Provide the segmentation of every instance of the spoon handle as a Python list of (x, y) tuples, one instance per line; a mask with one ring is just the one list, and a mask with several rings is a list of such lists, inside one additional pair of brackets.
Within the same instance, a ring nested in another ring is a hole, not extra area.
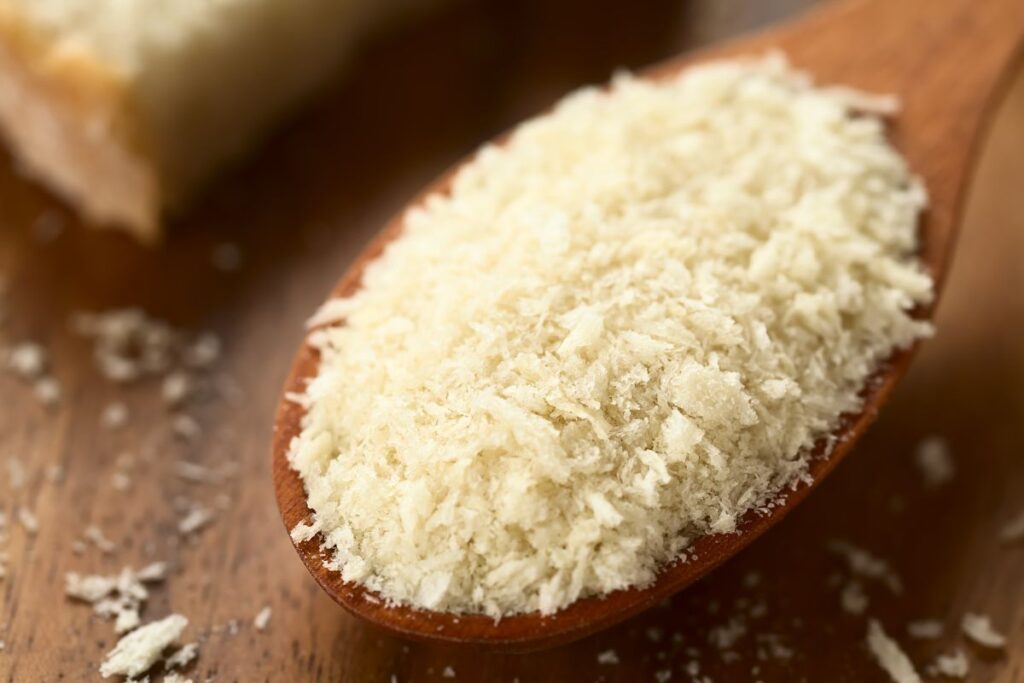
[(773, 39), (799, 65), (806, 65), (820, 82), (847, 83), (873, 91), (899, 94), (901, 109), (890, 130), (894, 142), (923, 178), (931, 198), (923, 244), (924, 260), (930, 263), (940, 291), (955, 240), (965, 186), (972, 170), (977, 143), (1009, 78), (1011, 66), (1019, 60), (1024, 42), (1024, 0), (849, 0), (837, 3), (783, 28)]

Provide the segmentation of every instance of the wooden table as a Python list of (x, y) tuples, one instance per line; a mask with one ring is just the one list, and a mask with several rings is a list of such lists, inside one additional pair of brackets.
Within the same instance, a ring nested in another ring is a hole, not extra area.
[[(623, 3), (614, 0), (459, 3), (370, 45), (348, 75), (184, 217), (163, 250), (147, 252), (116, 235), (88, 232), (42, 190), (20, 177), (9, 160), (0, 164), (0, 270), (9, 282), (4, 341), (40, 340), (50, 352), (65, 397), (57, 410), (41, 408), (24, 383), (0, 376), (0, 508), (10, 517), (19, 506), (34, 511), (40, 522), (35, 537), (13, 523), (6, 543), (9, 577), (0, 584), (0, 681), (98, 681), (97, 665), (116, 640), (111, 625), (62, 595), (65, 571), (108, 572), (165, 558), (174, 570), (165, 584), (154, 588), (143, 618), (179, 612), (191, 619), (186, 638), (201, 640), (200, 658), (186, 673), (197, 681), (441, 681), (449, 665), (458, 681), (651, 681), (668, 669), (674, 681), (690, 681), (686, 668), (692, 659), (715, 681), (884, 681), (863, 644), (868, 615), (879, 619), (922, 669), (934, 655), (960, 645), (970, 655), (973, 681), (1024, 681), (1024, 544), (1000, 545), (997, 531), (1024, 508), (1024, 218), (1021, 208), (1024, 138), (1024, 77), (1018, 79), (983, 155), (955, 268), (940, 315), (940, 331), (858, 452), (792, 517), (708, 579), (667, 604), (606, 633), (556, 651), (527, 655), (503, 655), (401, 642), (355, 621), (321, 594), (295, 555), (277, 516), (270, 485), (268, 443), (275, 398), (308, 315), (369, 236), (416, 188), (478, 143), (580, 83), (601, 81), (618, 65), (634, 67), (789, 13), (812, 0)], [(135, 305), (190, 331), (215, 330), (228, 351), (214, 373), (235, 388), (189, 405), (204, 432), (192, 445), (175, 438), (156, 382), (120, 389), (101, 379), (90, 361), (88, 345), (68, 331), (71, 312)], [(868, 582), (869, 606), (863, 617), (844, 612), (838, 599), (844, 566), (825, 546), (833, 538), (844, 538), (888, 560), (906, 586), (899, 596)], [(916, 444), (932, 433), (946, 438), (956, 459), (957, 477), (941, 489), (927, 490), (912, 457)], [(966, 610), (989, 614), (1010, 639), (1006, 651), (992, 653), (964, 643), (957, 625)], [(177, 534), (176, 497), (213, 505), (220, 493), (231, 502), (193, 542)], [(220, 486), (189, 483), (172, 473), (182, 458), (236, 472)], [(709, 634), (738, 614), (748, 615), (730, 662), (709, 641)], [(93, 523), (119, 546), (109, 557), (92, 548), (76, 556), (71, 545)], [(116, 432), (99, 427), (99, 412), (111, 400), (128, 400), (132, 414), (128, 426)], [(910, 639), (904, 625), (918, 618), (942, 619), (946, 633), (935, 641)], [(44, 243), (33, 237), (33, 224), (43, 215), (63, 217), (68, 226), (56, 240)], [(238, 244), (243, 258), (237, 273), (214, 268), (212, 253), (224, 243)], [(123, 453), (134, 454), (130, 490), (117, 492), (110, 482)], [(14, 456), (26, 467), (26, 483), (12, 490), (4, 461)], [(258, 633), (251, 620), (265, 604), (274, 608), (268, 629)], [(614, 648), (620, 664), (600, 665), (595, 656)], [(45, 474), (55, 464), (65, 471), (59, 482)], [(763, 605), (764, 616), (749, 617), (752, 606)]]

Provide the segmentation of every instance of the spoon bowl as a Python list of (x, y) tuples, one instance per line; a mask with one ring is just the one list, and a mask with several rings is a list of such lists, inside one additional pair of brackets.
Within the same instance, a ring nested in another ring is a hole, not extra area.
[[(942, 290), (960, 220), (962, 199), (980, 136), (1024, 36), (1024, 3), (1014, 0), (855, 0), (832, 4), (791, 23), (657, 65), (642, 74), (650, 79), (664, 78), (694, 64), (708, 60), (782, 50), (795, 67), (808, 70), (820, 85), (839, 83), (874, 92), (897, 93), (903, 106), (889, 128), (890, 140), (924, 182), (931, 200), (920, 221), (920, 259), (933, 277), (937, 296)], [(664, 567), (651, 585), (582, 599), (553, 614), (526, 613), (495, 620), (482, 615), (459, 615), (392, 605), (358, 584), (343, 582), (339, 573), (326, 568), (318, 537), (296, 544), (296, 550), (315, 579), (332, 598), (355, 615), (402, 636), (424, 640), (474, 644), (512, 651), (534, 650), (569, 642), (610, 626), (644, 610), (700, 579), (777, 523), (811, 492), (842, 460), (873, 421), (912, 361), (917, 346), (898, 351), (879, 367), (862, 391), (863, 405), (858, 412), (842, 416), (833, 447), (823, 438), (812, 451), (807, 480), (781, 495), (777, 505), (767, 513), (751, 511), (739, 521), (735, 533), (700, 536), (687, 550), (687, 559)], [(272, 448), (273, 480), (283, 522), (288, 530), (311, 518), (302, 482), (287, 460), (288, 446), (301, 429), (303, 407), (286, 397), (303, 392), (308, 381), (317, 374), (318, 352), (306, 342), (298, 352), (277, 411)], [(403, 229), (403, 211), (373, 240), (338, 283), (331, 297), (349, 296), (360, 287), (363, 271)], [(414, 199), (413, 207), (429, 194), (448, 191), (452, 170)], [(935, 302), (914, 312), (918, 318), (931, 318)]]

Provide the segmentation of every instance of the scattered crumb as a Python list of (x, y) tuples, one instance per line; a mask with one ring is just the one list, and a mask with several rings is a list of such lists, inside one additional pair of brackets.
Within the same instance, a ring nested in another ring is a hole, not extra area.
[(159, 561), (136, 572), (126, 566), (118, 575), (81, 575), (72, 571), (65, 575), (65, 593), (70, 597), (91, 604), (94, 612), (101, 617), (115, 620), (115, 631), (120, 634), (130, 630), (139, 625), (139, 611), (149, 595), (144, 584), (162, 581), (166, 576), (166, 564)]
[(964, 615), (962, 622), (962, 630), (971, 640), (980, 645), (996, 649), (1005, 647), (1006, 643), (1005, 636), (995, 631), (988, 616), (969, 613)]
[(186, 401), (192, 391), (192, 382), (190, 378), (186, 373), (180, 371), (176, 371), (169, 374), (164, 378), (161, 389), (161, 395), (164, 401), (168, 406), (173, 407), (179, 406)]
[(218, 336), (209, 332), (205, 332), (200, 335), (185, 349), (184, 356), (184, 362), (191, 367), (198, 368), (207, 368), (211, 366), (219, 359), (221, 352), (221, 343)]
[(952, 678), (965, 678), (969, 672), (969, 663), (965, 653), (958, 649), (951, 654), (940, 654), (928, 668), (928, 674), (935, 676), (944, 676)]
[(872, 618), (869, 622), (867, 637), (867, 645), (878, 664), (884, 669), (895, 683), (920, 683), (921, 679), (909, 658), (897, 643), (888, 636), (879, 622)]
[(190, 441), (198, 437), (201, 433), (201, 429), (198, 422), (190, 416), (183, 414), (178, 414), (172, 420), (171, 426), (174, 435), (186, 441)]
[(33, 386), (33, 391), (40, 402), (47, 406), (52, 406), (58, 403), (61, 397), (61, 388), (59, 382), (53, 377), (47, 376), (36, 380)]
[(188, 678), (188, 679), (179, 674), (175, 672), (167, 673), (163, 678), (163, 683), (193, 683), (192, 679)]
[(33, 536), (39, 531), (39, 523), (35, 514), (26, 508), (20, 506), (17, 511), (17, 517), (19, 522), (28, 534)]
[(262, 632), (266, 630), (272, 615), (272, 609), (269, 605), (263, 607), (255, 617), (253, 621), (253, 624), (257, 631)]
[(115, 472), (111, 478), (111, 487), (120, 492), (128, 491), (131, 487), (131, 480), (129, 476), (122, 472)]
[(91, 525), (85, 529), (84, 534), (85, 538), (96, 546), (99, 550), (105, 554), (112, 554), (116, 549), (116, 544), (105, 537), (101, 530), (96, 525)]
[(602, 652), (597, 655), (597, 663), (603, 665), (616, 665), (620, 663), (619, 658), (615, 650), (611, 649)]
[(935, 639), (941, 637), (943, 630), (943, 623), (938, 620), (930, 620), (918, 620), (908, 623), (907, 628), (909, 635), (914, 638), (921, 639)]
[(167, 669), (180, 668), (186, 668), (198, 655), (199, 646), (198, 643), (192, 642), (183, 646), (171, 654), (167, 659), (165, 665)]
[(107, 405), (103, 410), (100, 417), (100, 423), (102, 427), (113, 430), (121, 428), (127, 423), (129, 415), (128, 409), (126, 404), (122, 402), (114, 402)]
[(859, 581), (852, 580), (845, 583), (840, 594), (840, 600), (842, 608), (848, 613), (858, 615), (863, 614), (866, 610), (869, 603), (867, 595), (864, 591), (863, 586)]
[(889, 588), (892, 593), (897, 595), (902, 593), (902, 584), (898, 576), (885, 561), (860, 548), (842, 540), (833, 540), (828, 543), (829, 550), (843, 557), (846, 561), (849, 569), (853, 574), (880, 581)]
[(52, 483), (58, 484), (63, 481), (65, 472), (63, 467), (58, 464), (47, 466), (45, 473), (46, 478)]
[(153, 666), (160, 658), (163, 651), (179, 637), (189, 622), (183, 615), (173, 614), (161, 620), (147, 624), (122, 637), (100, 666), (100, 674), (105, 678), (115, 675), (134, 677), (143, 673)]
[(221, 477), (208, 468), (200, 464), (182, 460), (176, 462), (174, 467), (176, 475), (181, 478), (194, 483), (216, 484), (221, 482)]
[(745, 624), (739, 618), (733, 618), (727, 624), (715, 627), (710, 630), (708, 634), (708, 638), (710, 643), (720, 650), (726, 650), (732, 647), (747, 631)]
[(447, 666), (443, 669), (442, 674), (442, 678), (455, 678), (455, 671), (451, 666)]
[(925, 438), (917, 447), (914, 454), (915, 462), (920, 470), (926, 486), (930, 488), (937, 488), (947, 483), (953, 479), (955, 472), (955, 464), (947, 441), (941, 437), (933, 435)]
[(41, 378), (44, 374), (48, 365), (47, 355), (42, 346), (33, 342), (22, 342), (13, 347), (8, 353), (7, 360), (7, 368), (16, 375), (25, 380), (35, 380)]
[(23, 487), (27, 478), (24, 466), (18, 458), (12, 457), (8, 459), (8, 479), (11, 490), (17, 490)]
[(179, 533), (186, 536), (199, 531), (211, 522), (213, 518), (213, 513), (205, 508), (198, 506), (192, 509), (186, 516), (179, 521), (178, 526)]

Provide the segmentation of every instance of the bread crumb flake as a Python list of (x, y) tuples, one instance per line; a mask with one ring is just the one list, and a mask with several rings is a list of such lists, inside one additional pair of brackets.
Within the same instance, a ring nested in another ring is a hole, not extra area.
[(951, 678), (966, 678), (969, 672), (969, 662), (965, 654), (962, 650), (958, 649), (949, 654), (940, 654), (928, 668), (928, 673), (933, 676), (945, 676)]
[(908, 623), (907, 628), (908, 633), (911, 637), (919, 639), (935, 639), (941, 637), (943, 630), (943, 624), (940, 620), (926, 619), (912, 621)]
[(1006, 642), (1005, 636), (995, 630), (988, 616), (971, 613), (966, 613), (962, 620), (962, 629), (966, 636), (977, 644), (990, 648), (997, 649), (1005, 648)]
[(599, 665), (618, 665), (620, 661), (619, 657), (614, 649), (609, 649), (598, 653), (596, 660)]
[(170, 655), (167, 659), (165, 663), (166, 668), (170, 669), (177, 668), (186, 668), (198, 655), (199, 645), (195, 642), (191, 642), (181, 647)]
[(39, 530), (39, 521), (35, 514), (30, 510), (24, 507), (19, 507), (17, 510), (17, 517), (19, 522), (29, 536), (35, 536)]
[(872, 618), (868, 624), (867, 643), (869, 649), (876, 661), (888, 674), (895, 683), (920, 683), (921, 679), (908, 656), (896, 642), (887, 635), (879, 622)]
[(940, 436), (933, 435), (924, 439), (917, 447), (914, 454), (915, 462), (921, 473), (926, 487), (933, 489), (938, 488), (948, 483), (955, 477), (955, 463), (948, 442)]
[(173, 614), (163, 619), (147, 624), (122, 637), (113, 649), (107, 655), (100, 667), (100, 674), (105, 678), (115, 675), (130, 677), (136, 677), (148, 670), (159, 660), (164, 650), (178, 639), (188, 624), (188, 620), (180, 614)]
[(257, 614), (253, 620), (253, 624), (256, 630), (262, 632), (266, 630), (270, 621), (272, 614), (272, 609), (269, 605), (263, 607)]

